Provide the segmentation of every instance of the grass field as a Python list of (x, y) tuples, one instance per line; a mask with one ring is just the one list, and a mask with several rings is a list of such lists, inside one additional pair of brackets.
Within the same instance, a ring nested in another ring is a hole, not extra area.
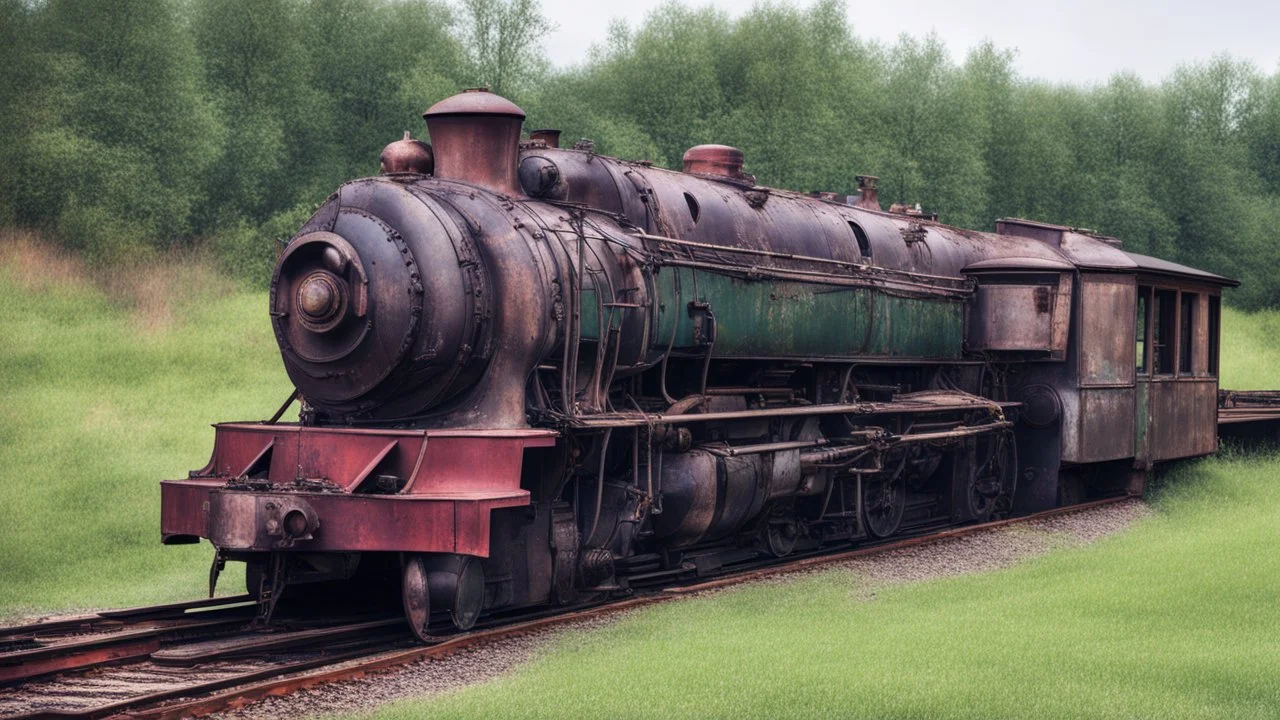
[[(290, 392), (269, 327), (264, 294), (237, 292), (197, 263), (186, 262), (124, 273), (99, 288), (92, 270), (21, 237), (0, 237), (0, 497), (0, 616), (73, 608), (115, 606), (199, 597), (206, 591), (210, 545), (163, 547), (159, 544), (159, 479), (181, 477), (206, 463), (212, 448), (211, 421), (268, 417)], [(234, 576), (225, 581), (228, 590), (240, 580)]]

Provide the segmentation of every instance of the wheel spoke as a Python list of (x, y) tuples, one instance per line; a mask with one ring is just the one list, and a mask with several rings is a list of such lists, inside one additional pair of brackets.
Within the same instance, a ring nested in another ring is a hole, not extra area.
[(887, 537), (898, 531), (905, 508), (906, 495), (904, 478), (900, 473), (894, 477), (871, 480), (864, 484), (863, 491), (864, 518), (866, 529), (871, 535), (878, 537)]

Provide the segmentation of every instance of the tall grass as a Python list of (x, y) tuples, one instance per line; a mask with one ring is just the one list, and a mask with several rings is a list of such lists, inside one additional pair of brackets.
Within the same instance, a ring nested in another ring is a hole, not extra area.
[(10, 233), (0, 239), (0, 481), (0, 616), (89, 606), (100, 607), (197, 597), (203, 592), (210, 546), (162, 547), (159, 542), (159, 479), (181, 477), (206, 462), (212, 447), (211, 421), (266, 418), (289, 392), (267, 319), (265, 294), (239, 291), (192, 257), (152, 266), (103, 270), (88, 267), (29, 236)]

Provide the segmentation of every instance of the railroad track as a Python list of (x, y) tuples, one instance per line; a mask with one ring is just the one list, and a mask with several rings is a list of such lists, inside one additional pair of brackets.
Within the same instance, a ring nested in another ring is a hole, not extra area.
[(107, 612), (0, 629), (0, 718), (7, 720), (93, 720), (115, 716), (164, 720), (203, 715), (325, 683), (351, 679), (428, 658), (445, 656), (471, 647), (715, 589), (909, 547), (1084, 510), (1128, 499), (1120, 496), (1010, 519), (943, 530), (848, 550), (779, 561), (710, 580), (652, 590), (631, 598), (551, 612), (488, 618), (471, 631), (450, 636), (431, 646), (416, 644), (400, 615), (309, 626), (285, 623), (285, 629), (269, 632), (252, 629), (253, 604), (248, 595)]

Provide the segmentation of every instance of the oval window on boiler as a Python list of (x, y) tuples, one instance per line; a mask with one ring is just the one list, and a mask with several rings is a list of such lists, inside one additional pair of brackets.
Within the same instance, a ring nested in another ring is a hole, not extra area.
[(700, 214), (700, 208), (696, 199), (688, 192), (684, 192), (683, 194), (692, 219), (695, 224), (698, 222)]
[(858, 246), (859, 252), (863, 259), (868, 260), (872, 259), (872, 250), (867, 235), (860, 225), (852, 221), (847, 221), (849, 227), (854, 234)]

